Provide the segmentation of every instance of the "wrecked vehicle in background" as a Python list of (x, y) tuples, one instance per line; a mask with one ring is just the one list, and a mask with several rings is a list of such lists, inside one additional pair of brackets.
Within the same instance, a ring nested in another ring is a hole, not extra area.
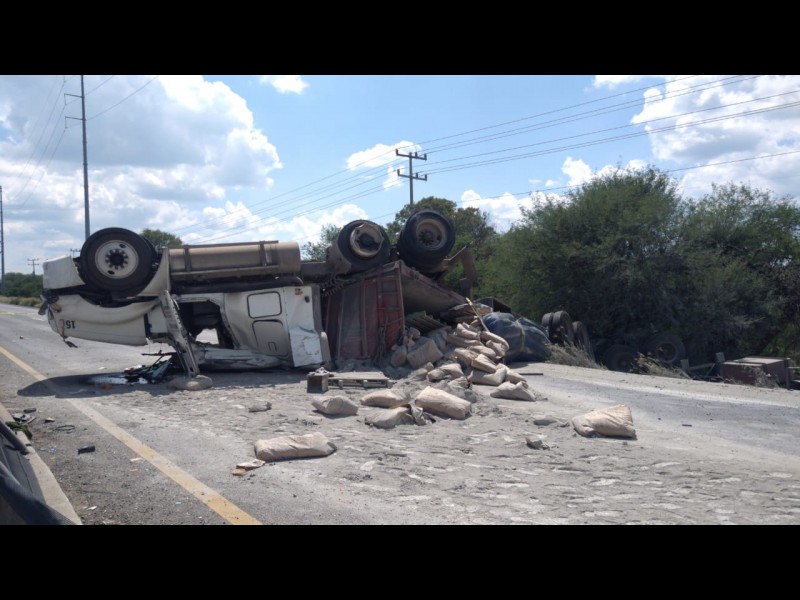
[[(323, 261), (302, 261), (298, 242), (267, 241), (185, 246), (178, 248), (155, 248), (146, 238), (124, 228), (105, 228), (87, 238), (78, 257), (64, 256), (45, 261), (41, 314), (46, 314), (50, 327), (68, 343), (73, 338), (136, 346), (157, 342), (171, 345), (184, 372), (195, 377), (201, 369), (262, 369), (275, 367), (315, 369), (339, 359), (378, 360), (404, 335), (408, 314), (436, 315), (464, 302), (476, 277), (467, 247), (448, 258), (456, 236), (451, 221), (435, 211), (421, 211), (411, 216), (399, 234), (397, 246), (392, 246), (383, 227), (361, 219), (345, 225)], [(466, 266), (461, 295), (438, 284), (437, 280), (459, 262)], [(216, 344), (198, 340), (204, 331), (216, 335)]]

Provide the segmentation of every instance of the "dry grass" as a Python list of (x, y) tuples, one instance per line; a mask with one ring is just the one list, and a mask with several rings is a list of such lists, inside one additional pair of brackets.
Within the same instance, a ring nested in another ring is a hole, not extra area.
[(661, 377), (665, 377), (687, 379), (692, 379), (686, 372), (679, 368), (667, 366), (662, 363), (647, 356), (639, 355), (636, 362), (636, 369), (638, 373)]
[(13, 305), (31, 307), (40, 307), (42, 303), (41, 299), (37, 298), (16, 297), (12, 297), (0, 296), (0, 303), (4, 303)]
[(553, 344), (548, 347), (550, 351), (550, 355), (546, 362), (556, 364), (598, 369), (606, 369), (605, 366), (594, 361), (583, 349), (573, 345), (559, 345)]

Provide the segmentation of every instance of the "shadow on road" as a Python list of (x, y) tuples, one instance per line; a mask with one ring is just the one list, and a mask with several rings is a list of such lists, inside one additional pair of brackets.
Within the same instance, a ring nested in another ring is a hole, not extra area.
[[(190, 393), (170, 387), (167, 382), (151, 383), (140, 381), (129, 382), (125, 380), (126, 373), (93, 373), (54, 377), (33, 383), (17, 391), (19, 396), (28, 397), (81, 398), (124, 394), (134, 392), (146, 392), (153, 396), (162, 396), (180, 393)], [(300, 383), (306, 379), (307, 372), (300, 370), (286, 371), (240, 372), (208, 372), (202, 373), (213, 381), (212, 389), (222, 390), (242, 387), (271, 388), (275, 386)]]

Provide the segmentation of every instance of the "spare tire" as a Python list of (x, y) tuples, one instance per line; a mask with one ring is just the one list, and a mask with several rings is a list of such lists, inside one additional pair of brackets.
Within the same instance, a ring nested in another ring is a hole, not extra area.
[(390, 253), (390, 245), (387, 233), (382, 227), (370, 221), (362, 220), (357, 220), (349, 223), (342, 228), (336, 240), (337, 248), (341, 254), (351, 265), (351, 272), (364, 271), (381, 265), (389, 261)]
[(551, 342), (559, 344), (572, 343), (574, 342), (573, 322), (569, 314), (565, 311), (558, 311), (552, 314), (550, 326), (548, 330)]
[(455, 243), (455, 229), (450, 220), (434, 210), (422, 210), (410, 216), (399, 233), (397, 247), (400, 258), (408, 265), (422, 271), (427, 271), (435, 268), (445, 259)]
[(83, 279), (91, 286), (100, 290), (115, 292), (135, 293), (142, 289), (150, 280), (157, 255), (153, 245), (140, 235), (123, 228), (106, 228), (93, 233), (83, 244), (79, 260)]

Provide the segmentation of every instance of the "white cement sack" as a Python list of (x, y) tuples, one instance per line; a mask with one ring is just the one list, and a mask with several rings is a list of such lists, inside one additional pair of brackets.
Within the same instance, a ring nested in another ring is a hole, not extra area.
[(319, 411), (327, 415), (353, 415), (357, 414), (359, 406), (356, 402), (344, 396), (331, 396), (329, 397), (317, 397), (312, 400), (312, 405)]
[(360, 401), (362, 405), (385, 408), (395, 408), (409, 403), (405, 396), (400, 395), (393, 391), (388, 389), (380, 389), (375, 391), (368, 393), (362, 397)]
[(471, 413), (471, 403), (450, 393), (431, 387), (427, 387), (418, 394), (415, 399), (415, 404), (427, 411), (435, 415), (457, 419), (466, 419)]
[(536, 401), (537, 399), (536, 395), (531, 390), (521, 383), (515, 383), (505, 382), (496, 389), (491, 392), (490, 396), (497, 398), (502, 398), (529, 401)]
[(310, 434), (286, 436), (256, 441), (254, 446), (256, 457), (266, 462), (271, 462), (299, 458), (306, 458), (327, 456), (336, 451), (336, 446), (321, 433), (315, 432)]
[(413, 370), (421, 367), (427, 363), (433, 363), (441, 359), (443, 355), (433, 340), (422, 336), (413, 347), (409, 348), (406, 359)]
[(633, 425), (632, 414), (628, 406), (620, 404), (604, 409), (596, 409), (585, 414), (574, 417), (571, 422), (577, 433), (588, 438), (594, 435), (614, 437), (636, 438), (635, 429)]
[(415, 420), (408, 406), (402, 406), (389, 409), (376, 409), (365, 418), (365, 423), (371, 426), (384, 429), (391, 429), (398, 425), (409, 424), (415, 424)]
[(498, 386), (505, 381), (506, 375), (508, 368), (504, 365), (498, 365), (496, 371), (493, 373), (489, 373), (475, 369), (467, 379), (470, 383), (475, 384), (494, 386)]

